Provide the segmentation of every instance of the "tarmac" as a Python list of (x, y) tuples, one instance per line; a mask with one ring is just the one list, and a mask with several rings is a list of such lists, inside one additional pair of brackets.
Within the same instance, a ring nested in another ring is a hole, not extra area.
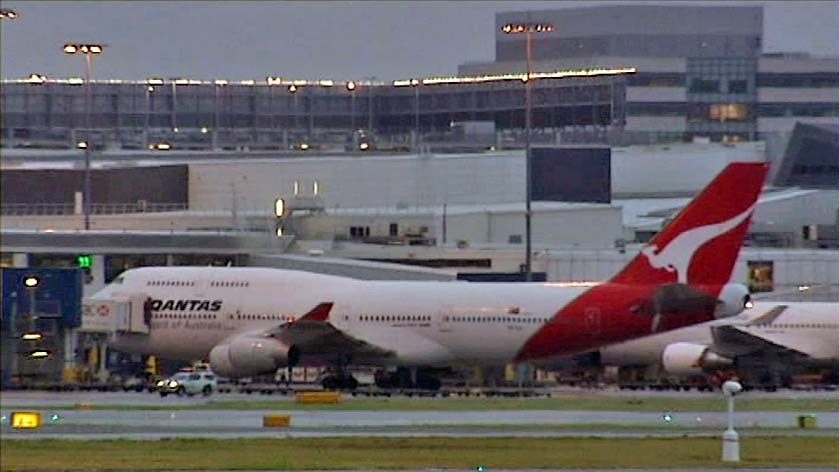
[[(49, 438), (106, 439), (114, 438), (155, 439), (174, 437), (207, 437), (218, 438), (251, 437), (412, 436), (486, 437), (501, 436), (544, 437), (572, 437), (576, 436), (621, 437), (719, 436), (726, 426), (726, 414), (721, 412), (663, 412), (554, 410), (423, 411), (363, 411), (275, 409), (265, 410), (198, 409), (162, 410), (154, 407), (201, 404), (209, 400), (201, 397), (161, 397), (146, 393), (94, 393), (4, 392), (0, 398), (0, 433), (3, 439), (20, 438)], [(839, 435), (839, 411), (815, 413), (818, 428), (796, 429), (798, 417), (809, 412), (748, 411), (735, 413), (735, 425), (753, 434), (814, 435)], [(34, 430), (18, 430), (10, 427), (11, 412), (24, 410), (29, 406), (43, 406), (56, 405), (55, 409), (42, 409), (43, 426)], [(266, 429), (261, 422), (267, 413), (291, 415), (291, 427)], [(133, 405), (132, 409), (107, 410), (67, 408), (78, 403), (101, 405)], [(228, 400), (265, 400), (265, 396), (225, 395), (214, 398)], [(283, 399), (291, 401), (291, 397), (269, 397), (282, 405)]]

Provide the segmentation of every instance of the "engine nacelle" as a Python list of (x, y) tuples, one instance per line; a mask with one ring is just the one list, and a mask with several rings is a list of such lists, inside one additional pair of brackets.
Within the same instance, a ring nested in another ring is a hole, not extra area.
[(718, 298), (715, 313), (715, 318), (723, 318), (737, 315), (747, 308), (751, 307), (752, 300), (748, 288), (743, 284), (726, 284), (721, 291)]
[(688, 376), (693, 375), (699, 375), (712, 370), (721, 368), (733, 364), (732, 360), (718, 355), (712, 351), (705, 345), (683, 342), (678, 342), (667, 345), (662, 354), (662, 365), (667, 372), (674, 375)]
[(238, 336), (223, 344), (215, 346), (211, 351), (209, 357), (211, 369), (219, 376), (232, 378), (245, 377), (273, 373), (281, 367), (296, 365), (299, 361), (299, 350), (294, 346), (288, 346), (274, 339), (255, 336)]

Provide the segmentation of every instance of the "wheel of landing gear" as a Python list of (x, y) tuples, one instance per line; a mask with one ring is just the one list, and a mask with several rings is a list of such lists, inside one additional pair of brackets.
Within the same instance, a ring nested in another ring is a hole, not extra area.
[(417, 388), (424, 390), (436, 391), (440, 389), (441, 383), (439, 379), (433, 376), (424, 375), (419, 377), (417, 381)]
[(338, 388), (338, 384), (337, 379), (333, 376), (328, 376), (322, 381), (322, 385), (324, 389), (329, 390), (334, 390)]
[(393, 388), (392, 376), (388, 372), (384, 371), (377, 371), (374, 377), (374, 382), (377, 387), (383, 389), (389, 389)]
[(411, 380), (411, 375), (409, 370), (403, 368), (399, 368), (398, 370), (391, 375), (391, 383), (394, 388), (408, 389), (413, 387)]
[(358, 386), (358, 382), (354, 377), (350, 376), (349, 376), (344, 379), (343, 385), (342, 387), (349, 390), (355, 390)]

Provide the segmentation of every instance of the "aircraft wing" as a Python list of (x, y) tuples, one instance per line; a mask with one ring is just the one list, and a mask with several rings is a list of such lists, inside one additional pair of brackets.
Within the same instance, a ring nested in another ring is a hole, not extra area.
[(352, 336), (332, 325), (328, 319), (333, 303), (328, 302), (320, 304), (299, 319), (269, 329), (263, 333), (266, 337), (272, 337), (285, 344), (297, 346), (300, 350), (302, 355), (308, 358), (332, 360), (337, 356), (347, 356), (355, 362), (362, 362), (368, 358), (381, 359), (395, 356), (394, 352), (381, 348)]
[(731, 357), (747, 355), (759, 352), (764, 352), (773, 351), (782, 356), (789, 356), (797, 358), (804, 358), (809, 357), (807, 354), (767, 339), (747, 331), (744, 325), (722, 325), (711, 328), (712, 336), (714, 341), (713, 346), (713, 350), (720, 354)]

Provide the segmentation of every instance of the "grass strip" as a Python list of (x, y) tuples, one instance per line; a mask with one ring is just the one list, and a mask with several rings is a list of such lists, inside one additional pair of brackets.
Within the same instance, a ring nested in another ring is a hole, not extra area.
[[(585, 396), (580, 397), (528, 398), (407, 398), (403, 397), (379, 398), (348, 398), (338, 404), (300, 404), (288, 399), (270, 399), (260, 398), (240, 400), (211, 400), (203, 403), (185, 404), (92, 404), (88, 408), (100, 410), (240, 410), (325, 410), (358, 411), (374, 410), (381, 411), (439, 411), (532, 410), (563, 410), (622, 411), (725, 412), (725, 402), (723, 398), (645, 397), (623, 397)], [(815, 399), (766, 398), (737, 398), (737, 411), (771, 411), (820, 412), (839, 411), (839, 400), (823, 398)], [(3, 405), (3, 409), (58, 410), (75, 408), (73, 404), (14, 406)]]
[[(353, 437), (345, 438), (245, 439), (176, 439), (155, 441), (109, 440), (0, 440), (0, 468), (5, 471), (36, 470), (161, 470), (308, 469), (383, 469), (452, 468), (553, 468), (708, 467), (721, 466), (721, 440), (717, 438), (627, 438), (404, 438)], [(839, 437), (747, 437), (741, 439), (741, 466), (760, 467), (811, 466), (839, 466)]]

